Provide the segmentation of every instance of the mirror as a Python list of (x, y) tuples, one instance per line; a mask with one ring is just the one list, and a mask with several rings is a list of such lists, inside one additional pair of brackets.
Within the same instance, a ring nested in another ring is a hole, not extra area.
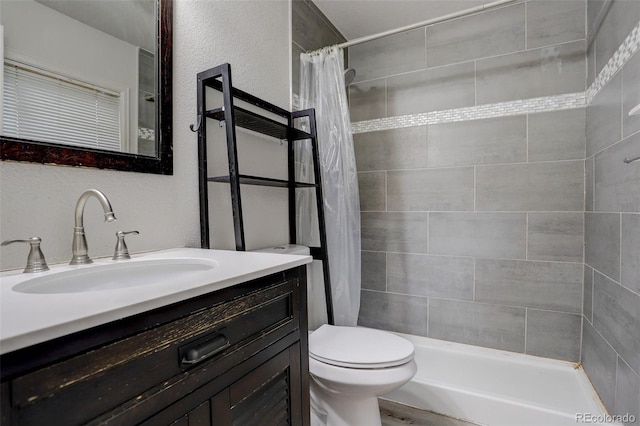
[[(64, 116), (55, 119), (39, 120), (40, 114), (22, 114), (20, 121), (12, 118), (22, 133), (15, 133), (7, 126), (1, 126), (0, 143), (1, 160), (5, 160), (88, 167), (170, 175), (173, 171), (172, 138), (172, 0), (130, 0), (114, 2), (109, 0), (32, 0), (2, 1), (0, 5), (0, 15), (4, 28), (4, 106), (13, 95), (6, 82), (23, 76), (15, 68), (30, 70), (32, 75), (58, 78), (61, 86), (105, 95), (114, 112), (105, 113), (105, 117), (118, 116), (109, 135), (115, 134), (113, 144), (79, 145), (75, 142), (73, 130), (62, 129), (58, 140), (54, 135), (57, 122), (70, 121)], [(28, 5), (45, 15), (54, 17), (52, 24), (44, 22), (41, 16), (34, 13), (19, 13), (21, 18), (32, 19), (30, 25), (38, 35), (21, 38), (19, 43), (15, 43), (15, 19), (11, 20), (11, 7)], [(97, 39), (110, 39), (109, 43), (127, 45), (127, 56), (114, 58), (104, 44), (87, 49), (88, 39), (93, 40), (94, 34)], [(63, 42), (51, 42), (71, 24), (82, 27), (78, 33)], [(61, 107), (50, 107), (47, 96), (39, 94), (36, 98), (45, 109), (62, 111), (69, 102), (60, 102)], [(22, 137), (27, 119), (31, 119), (43, 129)], [(100, 100), (91, 99), (91, 115), (99, 116), (98, 111), (104, 111)], [(107, 12), (103, 10), (97, 13), (88, 9), (101, 3), (109, 3)], [(106, 118), (94, 126), (102, 131), (111, 118)], [(116, 73), (127, 74), (131, 84), (121, 82)], [(104, 17), (112, 17), (117, 23), (104, 23)], [(84, 123), (77, 133), (86, 138)], [(84, 105), (74, 108), (85, 113), (87, 109)], [(7, 122), (8, 113), (3, 111), (3, 124)], [(100, 133), (96, 140), (106, 140)], [(145, 69), (152, 71), (151, 75), (144, 74)], [(32, 39), (32, 47), (25, 39)], [(85, 51), (79, 48), (83, 43)]]

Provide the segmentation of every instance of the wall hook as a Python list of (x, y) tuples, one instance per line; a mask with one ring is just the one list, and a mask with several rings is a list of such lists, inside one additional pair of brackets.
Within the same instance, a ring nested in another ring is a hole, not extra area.
[(632, 163), (632, 162), (640, 160), (640, 155), (634, 157), (630, 157), (624, 158), (623, 162), (627, 164)]
[(194, 132), (198, 132), (200, 129), (202, 122), (202, 116), (200, 115), (197, 116), (197, 121), (196, 125), (192, 124), (189, 125), (191, 131)]

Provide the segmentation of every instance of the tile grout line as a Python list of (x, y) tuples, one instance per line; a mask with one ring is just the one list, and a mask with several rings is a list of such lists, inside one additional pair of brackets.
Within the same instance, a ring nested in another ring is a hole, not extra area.
[(388, 208), (388, 171), (386, 170), (384, 170), (384, 180), (385, 178), (384, 186), (385, 194), (384, 192), (385, 202), (384, 210), (385, 212), (389, 211)]
[(424, 29), (424, 44), (425, 66), (425, 70), (428, 69), (428, 55), (427, 57), (428, 51), (427, 34), (427, 30), (428, 26), (425, 26)]
[[(640, 292), (639, 292), (634, 289), (632, 289), (603, 272), (589, 265), (594, 271), (594, 281), (595, 279), (595, 272), (596, 272), (614, 283), (623, 289), (633, 294), (634, 295), (640, 296)], [(595, 283), (594, 285), (594, 291), (595, 289)]]
[(528, 18), (528, 9), (529, 3), (527, 0), (524, 5), (524, 41), (525, 51), (529, 50), (528, 49), (528, 24), (527, 26)]
[[(580, 329), (578, 358), (578, 362), (582, 363), (582, 348), (583, 344), (584, 328), (584, 309), (583, 310), (583, 314), (581, 317)], [(584, 297), (584, 285), (583, 287), (583, 299)], [(583, 302), (583, 306), (584, 308), (584, 303)]]
[(385, 254), (385, 293), (389, 292), (388, 291), (388, 254), (390, 253), (384, 252)]
[(590, 322), (592, 325), (593, 321), (593, 314), (595, 307), (595, 299), (594, 295), (595, 289), (595, 282), (594, 284), (595, 276), (595, 269), (590, 267), (591, 279), (591, 315)]
[(426, 246), (427, 255), (431, 254), (430, 253), (430, 240), (429, 236), (430, 226), (430, 212), (426, 212), (426, 242), (427, 248)]
[(474, 177), (473, 188), (474, 186), (473, 195), (474, 193), (473, 204), (473, 212), (477, 212), (476, 206), (477, 190), (477, 167), (475, 164), (473, 167)]
[[(395, 254), (407, 256), (439, 257), (461, 259), (474, 259), (474, 261), (480, 260), (491, 261), (512, 262), (541, 263), (555, 265), (582, 265), (584, 263), (577, 261), (540, 260), (538, 259), (511, 258), (499, 257), (479, 257), (471, 255), (453, 254), (446, 254), (432, 253), (432, 254), (412, 252), (407, 252), (389, 251), (389, 252), (377, 250), (362, 250), (363, 252), (374, 253), (380, 253)], [(636, 292), (619, 283), (619, 284), (635, 294)], [(608, 275), (602, 274), (608, 278), (611, 279)]]
[[(596, 210), (596, 177), (595, 158), (596, 154), (591, 155), (592, 177), (592, 199), (591, 212), (595, 212)], [(586, 257), (586, 252), (585, 255)]]
[(529, 115), (531, 114), (526, 114), (525, 119), (525, 127), (526, 147), (526, 163), (529, 163)]
[[(561, 214), (582, 214), (583, 210), (543, 210), (539, 211), (533, 210), (388, 210), (384, 211), (382, 210), (361, 210), (362, 213), (407, 213), (411, 214), (424, 213), (463, 214), (473, 213), (486, 214), (525, 214), (529, 212), (541, 213), (548, 214), (546, 213)], [(607, 211), (600, 211), (598, 212), (586, 212), (589, 213), (621, 213), (618, 211), (613, 212)], [(624, 212), (624, 214), (636, 215), (640, 213)], [(364, 250), (367, 251), (376, 251), (374, 250)]]
[(614, 396), (613, 400), (614, 402), (614, 406), (616, 405), (618, 394), (618, 380), (619, 362), (621, 358), (621, 357), (616, 351), (616, 359), (614, 377)]
[(623, 214), (624, 213), (620, 212), (619, 221), (619, 254), (619, 282), (621, 286), (625, 287), (627, 287), (622, 284), (622, 275), (623, 271), (622, 266), (622, 244), (623, 234), (622, 230)]
[(528, 315), (529, 307), (525, 307), (525, 312), (524, 335), (524, 349), (523, 353), (526, 354), (527, 354), (527, 343)]
[(529, 216), (530, 212), (526, 212), (525, 223), (525, 259), (527, 260), (531, 260), (529, 259), (528, 246), (529, 226)]
[(477, 86), (477, 60), (475, 60), (473, 61), (474, 73), (474, 106), (478, 106)]
[[(384, 81), (384, 95), (385, 99), (384, 102), (385, 106), (385, 110), (384, 115), (385, 113), (385, 117), (388, 117), (388, 78), (385, 78)], [(352, 125), (352, 130), (353, 128), (353, 123)]]
[(476, 298), (476, 271), (477, 259), (475, 256), (473, 259), (473, 289), (472, 293), (473, 301), (477, 301)]
[[(600, 154), (617, 145), (622, 143), (629, 138), (634, 136), (639, 133), (640, 133), (640, 129), (632, 133), (626, 137), (614, 142), (598, 151), (591, 154), (591, 155), (594, 159), (594, 168), (595, 166), (595, 156)], [(561, 160), (553, 160), (556, 161), (563, 161)]]
[[(374, 169), (370, 170), (363, 170), (357, 172), (359, 173), (371, 173), (384, 171), (395, 172), (409, 172), (413, 171), (436, 170), (461, 169), (476, 167), (488, 167), (501, 166), (522, 165), (531, 164), (529, 165), (564, 163), (584, 163), (584, 159), (576, 158), (578, 159), (545, 160), (535, 161), (528, 163), (525, 161), (507, 162), (497, 163), (471, 164), (448, 165), (438, 166), (419, 167), (407, 168)], [(581, 209), (576, 211), (582, 211)], [(616, 145), (614, 144), (610, 146)]]
[(434, 300), (453, 302), (458, 302), (461, 304), (472, 304), (488, 306), (496, 306), (520, 309), (523, 310), (531, 310), (543, 312), (563, 314), (580, 317), (581, 316), (580, 312), (576, 312), (563, 310), (543, 308), (512, 304), (505, 303), (501, 304), (497, 304), (493, 302), (485, 301), (477, 301), (469, 299), (456, 299), (451, 297), (439, 296), (431, 296), (393, 291), (384, 291), (367, 288), (362, 290), (372, 293), (403, 296), (407, 296), (422, 299), (426, 299), (427, 301)]
[(457, 66), (469, 63), (475, 61), (482, 61), (501, 58), (511, 55), (525, 53), (560, 46), (565, 46), (571, 44), (576, 44), (580, 42), (586, 42), (586, 38), (581, 38), (542, 46), (526, 49), (515, 50), (477, 58), (471, 58), (454, 62), (422, 68), (417, 68), (404, 71), (400, 71), (386, 75), (374, 76), (366, 79), (354, 81), (352, 84), (357, 85), (387, 78), (392, 78), (404, 76), (409, 74), (435, 70), (443, 68)]
[(431, 305), (431, 297), (427, 297), (427, 316), (426, 333), (428, 338), (430, 335), (430, 328), (429, 330), (430, 324), (430, 313), (431, 308), (430, 303)]
[(638, 372), (621, 356), (619, 356), (619, 358), (622, 362), (623, 363), (634, 373), (639, 376), (640, 376), (640, 372)]

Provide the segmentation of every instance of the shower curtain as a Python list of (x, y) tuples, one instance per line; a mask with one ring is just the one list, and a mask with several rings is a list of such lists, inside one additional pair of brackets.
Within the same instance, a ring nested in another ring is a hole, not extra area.
[[(360, 212), (358, 186), (354, 151), (344, 77), (343, 50), (334, 46), (309, 54), (301, 54), (300, 85), (300, 109), (315, 108), (317, 133), (323, 190), (328, 253), (335, 325), (353, 326), (357, 324), (360, 302), (361, 273), (360, 242)], [(318, 245), (318, 239), (315, 193), (310, 190), (297, 190), (297, 215), (298, 243), (306, 245)], [(313, 170), (311, 143), (307, 141), (296, 151), (297, 179), (303, 182), (312, 182)]]

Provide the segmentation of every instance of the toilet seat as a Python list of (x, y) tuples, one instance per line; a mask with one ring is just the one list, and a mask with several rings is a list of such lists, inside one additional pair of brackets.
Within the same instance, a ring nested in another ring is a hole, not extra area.
[(320, 362), (341, 367), (357, 369), (374, 369), (396, 367), (410, 362), (414, 355), (414, 348), (412, 343), (407, 340), (388, 332), (360, 327), (333, 326), (324, 324), (309, 336), (309, 353), (310, 357)]

